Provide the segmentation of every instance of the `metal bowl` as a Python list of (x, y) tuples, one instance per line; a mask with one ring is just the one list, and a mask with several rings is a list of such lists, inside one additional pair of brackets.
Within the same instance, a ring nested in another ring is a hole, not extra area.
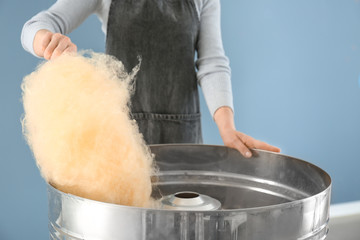
[(48, 185), (50, 239), (100, 239), (109, 240), (113, 239), (138, 240), (152, 239), (209, 240), (215, 239), (228, 240), (260, 240), (325, 239), (328, 229), (331, 183), (329, 175), (318, 167), (305, 161), (284, 155), (257, 150), (253, 150), (253, 157), (249, 159), (244, 158), (235, 150), (223, 146), (175, 144), (177, 145), (151, 145), (151, 151), (155, 154), (156, 164), (160, 170), (154, 183), (153, 197), (161, 201), (163, 209), (151, 209), (131, 207), (99, 202), (64, 193)]

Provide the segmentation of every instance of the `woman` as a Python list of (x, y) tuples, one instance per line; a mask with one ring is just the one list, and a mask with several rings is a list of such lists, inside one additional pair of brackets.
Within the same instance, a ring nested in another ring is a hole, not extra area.
[[(77, 47), (66, 35), (76, 28), (92, 13), (96, 13), (102, 23), (102, 28), (106, 35), (106, 53), (114, 56), (123, 62), (128, 71), (138, 64), (138, 55), (142, 60), (140, 70), (137, 75), (134, 95), (131, 100), (131, 106), (132, 116), (137, 122), (147, 144), (168, 143), (202, 143), (199, 101), (197, 83), (201, 86), (210, 111), (219, 129), (220, 134), (226, 146), (238, 149), (246, 157), (252, 157), (249, 148), (255, 148), (278, 152), (279, 149), (237, 131), (234, 124), (232, 97), (229, 64), (222, 45), (220, 26), (220, 4), (219, 0), (64, 0), (58, 0), (51, 8), (46, 11), (41, 12), (25, 23), (22, 34), (22, 43), (25, 49), (39, 57), (43, 57), (48, 60), (55, 58), (65, 52), (77, 52)], [(194, 62), (195, 52), (198, 58)], [(197, 73), (194, 66), (198, 68)]]

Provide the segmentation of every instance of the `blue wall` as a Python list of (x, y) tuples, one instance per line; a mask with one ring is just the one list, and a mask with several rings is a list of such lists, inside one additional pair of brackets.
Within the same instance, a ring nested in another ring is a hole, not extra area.
[[(359, 84), (360, 62), (360, 2), (356, 0), (256, 0), (223, 0), (222, 5), (222, 13), (223, 39), (226, 52), (231, 61), (236, 120), (238, 129), (252, 136), (269, 142), (282, 148), (282, 153), (304, 159), (317, 165), (324, 169), (333, 177), (333, 203), (360, 200), (360, 181), (359, 174), (360, 164), (358, 150), (360, 139), (360, 90)], [(54, 1), (39, 0), (35, 1), (0, 0), (0, 70), (1, 75), (0, 100), (0, 148), (1, 152), (0, 169), (0, 239), (47, 239), (47, 207), (46, 188), (30, 152), (22, 137), (20, 119), (22, 112), (20, 85), (23, 77), (33, 71), (39, 60), (24, 51), (20, 43), (20, 34), (23, 23), (37, 12), (50, 6)], [(104, 51), (104, 37), (100, 29), (100, 23), (93, 15), (70, 36), (80, 49), (89, 48), (99, 51)], [(205, 143), (222, 144), (215, 125), (212, 121), (203, 101), (203, 128)]]

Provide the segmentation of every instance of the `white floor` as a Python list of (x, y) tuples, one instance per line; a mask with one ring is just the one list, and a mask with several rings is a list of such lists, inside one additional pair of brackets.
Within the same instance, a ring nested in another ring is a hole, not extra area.
[(331, 219), (329, 225), (329, 232), (328, 236), (325, 240), (360, 240), (360, 214), (357, 214), (359, 215), (355, 215), (346, 217), (339, 217)]
[(330, 208), (330, 213), (329, 232), (328, 236), (325, 240), (360, 240), (360, 201), (353, 202), (333, 205)]

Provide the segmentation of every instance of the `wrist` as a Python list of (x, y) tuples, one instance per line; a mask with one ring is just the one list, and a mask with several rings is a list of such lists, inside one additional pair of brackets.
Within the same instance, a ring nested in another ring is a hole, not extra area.
[(221, 133), (226, 130), (235, 130), (234, 117), (232, 109), (229, 107), (225, 106), (217, 109), (214, 114), (213, 118), (219, 129), (220, 133)]

